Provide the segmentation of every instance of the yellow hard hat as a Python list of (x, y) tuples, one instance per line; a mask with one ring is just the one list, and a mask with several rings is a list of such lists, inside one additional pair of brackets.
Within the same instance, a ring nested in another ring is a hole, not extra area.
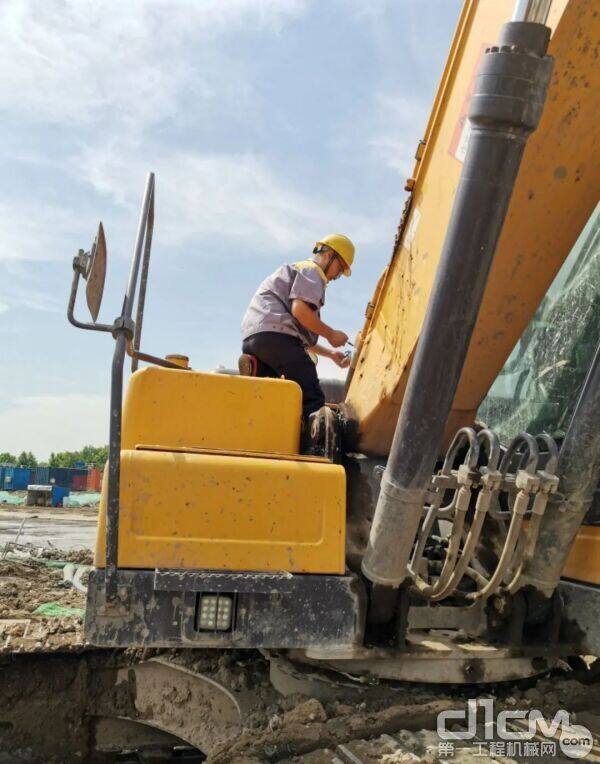
[(316, 243), (316, 247), (324, 245), (334, 250), (344, 263), (344, 276), (351, 276), (351, 267), (354, 261), (355, 247), (352, 241), (346, 236), (342, 234), (330, 234), (321, 239)]

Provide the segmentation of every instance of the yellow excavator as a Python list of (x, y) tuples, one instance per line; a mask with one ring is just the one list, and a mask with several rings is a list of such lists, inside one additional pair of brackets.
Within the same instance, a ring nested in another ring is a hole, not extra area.
[[(553, 666), (560, 657), (600, 653), (600, 507), (594, 500), (600, 470), (599, 239), (600, 171), (596, 125), (600, 70), (597, 64), (600, 16), (594, 0), (466, 0), (425, 132), (416, 145), (416, 162), (390, 260), (368, 304), (345, 389), (309, 422), (309, 445), (301, 452), (301, 389), (292, 381), (196, 371), (185, 356), (154, 357), (140, 347), (154, 223), (155, 177), (148, 175), (122, 313), (111, 324), (98, 322), (106, 268), (106, 241), (101, 224), (92, 249), (76, 255), (68, 317), (76, 327), (110, 333), (116, 341), (111, 376), (109, 461), (104, 480), (94, 569), (90, 575), (85, 628), (89, 643), (106, 647), (261, 648), (312, 666), (391, 679), (456, 683), (491, 682), (535, 675)], [(91, 322), (74, 318), (80, 280), (84, 279)], [(125, 356), (132, 358), (132, 373), (124, 393)]]

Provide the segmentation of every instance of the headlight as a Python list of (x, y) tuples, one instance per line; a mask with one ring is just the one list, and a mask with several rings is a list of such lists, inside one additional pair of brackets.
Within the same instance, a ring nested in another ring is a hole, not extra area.
[(198, 626), (200, 630), (221, 631), (226, 631), (231, 628), (232, 620), (233, 605), (232, 598), (226, 595), (201, 595), (200, 600), (200, 609)]

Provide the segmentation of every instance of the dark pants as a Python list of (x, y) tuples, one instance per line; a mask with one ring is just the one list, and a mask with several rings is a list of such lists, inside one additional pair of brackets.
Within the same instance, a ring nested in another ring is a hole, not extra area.
[(301, 341), (293, 336), (277, 332), (263, 332), (253, 335), (243, 340), (242, 349), (244, 353), (254, 355), (258, 360), (257, 376), (262, 377), (273, 377), (277, 378), (282, 376), (299, 384), (302, 389), (303, 397), (303, 414), (306, 421), (310, 414), (322, 407), (325, 403), (325, 398), (319, 383), (315, 365), (308, 355)]

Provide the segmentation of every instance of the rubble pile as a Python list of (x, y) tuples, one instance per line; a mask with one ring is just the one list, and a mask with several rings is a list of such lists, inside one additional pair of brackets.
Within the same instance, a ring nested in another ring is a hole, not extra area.
[[(0, 654), (9, 654), (19, 652), (34, 652), (75, 650), (83, 648), (83, 617), (85, 610), (85, 593), (74, 586), (66, 573), (79, 566), (90, 566), (92, 554), (86, 550), (71, 552), (12, 545), (9, 552), (0, 554)], [(85, 583), (85, 569), (81, 578)]]

